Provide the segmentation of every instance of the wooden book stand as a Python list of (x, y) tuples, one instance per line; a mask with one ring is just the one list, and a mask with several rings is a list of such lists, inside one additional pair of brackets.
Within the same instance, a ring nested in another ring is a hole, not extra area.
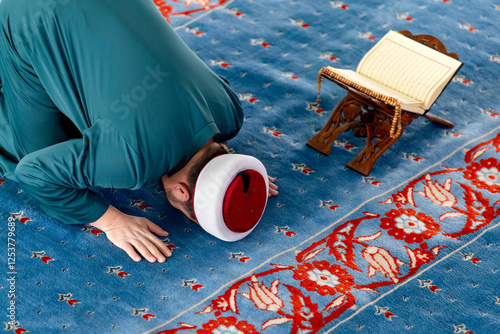
[[(400, 130), (396, 136), (391, 137), (390, 132), (395, 114), (395, 108), (376, 99), (337, 80), (327, 74), (320, 71), (318, 78), (318, 90), (323, 77), (328, 79), (347, 90), (347, 96), (342, 99), (336, 107), (324, 127), (313, 137), (306, 144), (325, 155), (330, 155), (331, 146), (340, 134), (351, 129), (356, 136), (366, 137), (366, 146), (357, 157), (347, 164), (347, 166), (364, 175), (369, 175), (377, 159), (392, 145), (400, 138), (405, 129), (413, 120), (421, 116), (449, 127), (454, 127), (453, 123), (436, 116), (428, 114), (420, 115), (402, 110)], [(401, 34), (458, 60), (460, 58), (454, 53), (448, 53), (443, 43), (438, 39), (430, 35), (412, 35), (408, 30), (402, 30)]]

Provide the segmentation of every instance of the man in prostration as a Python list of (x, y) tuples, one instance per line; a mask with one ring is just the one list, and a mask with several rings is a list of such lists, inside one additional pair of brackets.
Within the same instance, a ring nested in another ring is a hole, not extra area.
[[(229, 153), (225, 141), (235, 136), (241, 128), (243, 116), (240, 101), (224, 79), (218, 76), (189, 49), (161, 15), (152, 0), (38, 0), (0, 0), (0, 176), (19, 183), (24, 191), (37, 201), (47, 214), (67, 224), (89, 224), (105, 232), (109, 240), (122, 249), (135, 261), (141, 261), (140, 254), (150, 262), (162, 262), (171, 255), (170, 249), (156, 236), (165, 237), (169, 233), (147, 219), (122, 213), (88, 188), (94, 186), (113, 188), (138, 189), (150, 181), (161, 180), (170, 203), (193, 221), (192, 202), (193, 180), (207, 161), (216, 155)], [(272, 180), (269, 184), (269, 196), (278, 194)]]

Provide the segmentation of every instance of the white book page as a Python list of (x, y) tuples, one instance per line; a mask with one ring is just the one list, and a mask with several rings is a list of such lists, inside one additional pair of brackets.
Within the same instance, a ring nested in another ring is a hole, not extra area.
[(359, 85), (381, 94), (397, 99), (400, 102), (402, 109), (422, 114), (424, 110), (421, 102), (413, 98), (391, 88), (381, 84), (377, 82), (358, 73), (351, 70), (339, 69), (331, 67), (328, 67), (328, 69), (349, 80)]
[(446, 84), (462, 63), (452, 58), (411, 39), (395, 31), (390, 31), (366, 54), (358, 65), (357, 72), (378, 82), (422, 102), (425, 110), (430, 107)]

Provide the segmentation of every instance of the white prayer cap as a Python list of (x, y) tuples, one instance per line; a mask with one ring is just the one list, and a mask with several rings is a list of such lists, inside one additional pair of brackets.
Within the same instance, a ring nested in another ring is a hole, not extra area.
[(247, 236), (253, 230), (260, 220), (264, 212), (267, 203), (269, 183), (267, 172), (263, 164), (255, 157), (239, 154), (222, 154), (209, 161), (199, 174), (193, 193), (193, 206), (195, 217), (202, 228), (209, 233), (218, 238), (225, 241), (237, 241)]

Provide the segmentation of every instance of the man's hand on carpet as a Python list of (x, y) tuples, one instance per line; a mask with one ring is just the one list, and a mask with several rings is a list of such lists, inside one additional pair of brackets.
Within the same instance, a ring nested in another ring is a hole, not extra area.
[(161, 263), (165, 261), (165, 257), (170, 257), (172, 253), (165, 243), (162, 242), (156, 235), (163, 237), (168, 236), (168, 232), (164, 231), (162, 228), (145, 218), (128, 215), (121, 212), (112, 206), (109, 207), (105, 214), (98, 220), (90, 225), (102, 230), (113, 244), (122, 249), (135, 261), (140, 261), (141, 257), (138, 252), (147, 260), (152, 263), (157, 261)]
[(279, 195), (278, 194), (278, 190), (277, 192), (278, 186), (274, 184), (275, 179), (269, 176), (268, 175), (269, 181), (269, 190), (268, 197), (275, 196)]

